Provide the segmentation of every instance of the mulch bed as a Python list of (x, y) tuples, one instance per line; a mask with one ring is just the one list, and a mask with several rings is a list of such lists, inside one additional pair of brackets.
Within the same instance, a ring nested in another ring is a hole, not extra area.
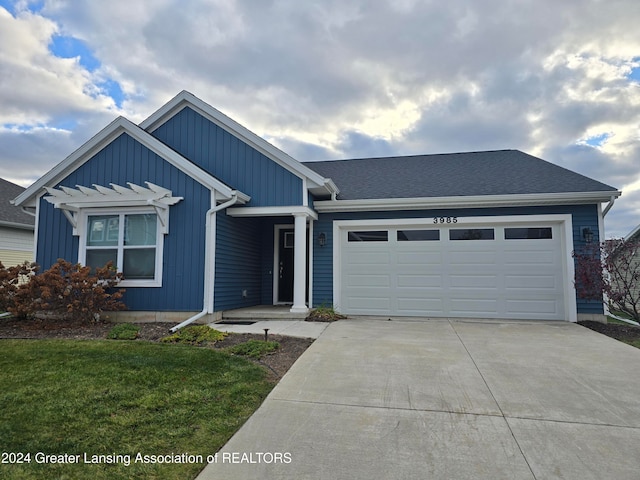
[[(117, 324), (109, 322), (85, 322), (56, 319), (25, 319), (5, 318), (0, 320), (0, 339), (62, 339), (85, 340), (105, 340), (109, 331)], [(272, 380), (278, 380), (284, 375), (303, 352), (313, 343), (314, 339), (292, 337), (277, 335), (269, 335), (267, 340), (279, 342), (280, 348), (273, 353), (265, 356), (258, 360), (251, 360), (263, 366), (269, 371), (269, 375)], [(136, 324), (140, 329), (138, 338), (134, 341), (147, 341), (156, 342), (172, 333), (168, 330), (175, 325), (171, 323), (152, 322)], [(219, 349), (229, 347), (253, 339), (264, 340), (264, 334), (231, 334), (209, 347)]]

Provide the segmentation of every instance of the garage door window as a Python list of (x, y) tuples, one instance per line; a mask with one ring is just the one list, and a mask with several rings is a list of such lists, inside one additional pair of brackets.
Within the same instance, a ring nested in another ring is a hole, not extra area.
[(440, 230), (397, 230), (397, 241), (436, 241), (440, 240)]
[(449, 232), (449, 236), (450, 240), (494, 240), (495, 237), (494, 233), (494, 229), (451, 229)]
[(388, 242), (388, 231), (348, 231), (348, 242)]
[(505, 228), (505, 239), (509, 240), (528, 239), (552, 239), (552, 227), (546, 227), (544, 228)]

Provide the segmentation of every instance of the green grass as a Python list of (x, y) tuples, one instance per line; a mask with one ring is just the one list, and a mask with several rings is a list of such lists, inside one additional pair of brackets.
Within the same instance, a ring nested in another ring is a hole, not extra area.
[[(154, 464), (134, 463), (135, 454), (156, 455), (189, 453), (206, 457), (215, 453), (255, 410), (273, 387), (266, 379), (265, 371), (247, 360), (218, 351), (187, 346), (120, 341), (22, 340), (1, 340), (0, 348), (0, 452), (31, 453), (31, 463), (19, 465), (0, 464), (0, 479), (188, 479), (196, 476), (205, 464)], [(48, 454), (91, 455), (130, 455), (132, 464), (37, 464), (34, 457), (37, 452)]]
[(265, 355), (273, 352), (279, 348), (280, 344), (274, 341), (250, 340), (249, 341), (242, 343), (236, 345), (228, 348), (227, 351), (234, 354), (258, 359)]
[(640, 348), (640, 340), (623, 340), (623, 342), (628, 344), (637, 348)]
[(126, 323), (122, 323), (114, 326), (108, 333), (107, 338), (111, 339), (122, 340), (133, 340), (137, 338), (140, 330), (138, 326), (132, 324)]

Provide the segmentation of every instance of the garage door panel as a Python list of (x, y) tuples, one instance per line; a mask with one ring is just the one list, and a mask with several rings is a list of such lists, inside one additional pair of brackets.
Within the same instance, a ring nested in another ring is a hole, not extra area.
[(435, 287), (441, 290), (442, 283), (442, 279), (441, 275), (433, 275), (406, 274), (402, 275), (397, 275), (397, 285), (398, 289), (405, 287), (415, 287), (430, 288)]
[(478, 298), (457, 298), (452, 295), (451, 300), (450, 312), (452, 315), (476, 317), (495, 316), (498, 312), (498, 302), (496, 299)]
[(541, 265), (553, 265), (557, 264), (559, 260), (558, 255), (554, 252), (525, 251), (521, 252), (504, 252), (504, 265), (516, 267), (523, 267)]
[(360, 251), (356, 252), (350, 251), (347, 256), (346, 261), (348, 265), (361, 266), (389, 265), (390, 261), (390, 256), (389, 252), (362, 252)]
[(448, 264), (454, 266), (458, 265), (465, 266), (471, 265), (491, 267), (496, 264), (497, 256), (496, 252), (488, 251), (471, 251), (449, 250), (448, 260)]
[(494, 275), (471, 275), (467, 274), (465, 275), (449, 275), (449, 286), (452, 288), (485, 289), (490, 288), (495, 289), (498, 284), (498, 278)]
[(442, 256), (441, 252), (399, 252), (396, 257), (398, 265), (404, 265), (437, 266), (442, 265)]
[(391, 282), (389, 275), (378, 275), (352, 274), (347, 276), (347, 282), (346, 284), (347, 288), (351, 288), (364, 287), (368, 288), (377, 287), (382, 287), (386, 288), (390, 287)]
[(556, 301), (546, 299), (544, 300), (523, 299), (519, 300), (512, 299), (505, 302), (507, 314), (527, 314), (531, 316), (534, 315), (552, 315), (554, 316), (558, 314), (558, 302)]
[(442, 298), (406, 298), (398, 297), (398, 313), (406, 315), (440, 315), (443, 310)]
[(364, 313), (373, 312), (386, 313), (391, 312), (390, 308), (391, 302), (389, 298), (380, 298), (382, 297), (372, 298), (369, 296), (362, 297), (354, 296), (350, 296), (348, 302), (348, 308)]
[(557, 277), (552, 275), (505, 275), (506, 284), (505, 287), (507, 290), (520, 289), (531, 289), (548, 291), (557, 291), (560, 286), (557, 281)]

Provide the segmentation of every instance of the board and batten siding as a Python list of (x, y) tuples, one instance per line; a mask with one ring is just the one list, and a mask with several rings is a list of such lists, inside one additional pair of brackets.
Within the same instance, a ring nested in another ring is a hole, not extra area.
[[(112, 183), (124, 186), (129, 182), (144, 186), (144, 181), (148, 181), (171, 190), (174, 196), (185, 197), (182, 201), (170, 208), (169, 234), (164, 237), (163, 272), (162, 287), (127, 287), (124, 300), (129, 310), (156, 311), (200, 311), (203, 307), (203, 287), (205, 236), (205, 215), (210, 206), (210, 191), (195, 180), (182, 172), (126, 134), (122, 134), (63, 180), (57, 186), (74, 187), (78, 185), (89, 186), (96, 184), (107, 186)], [(39, 234), (37, 249), (37, 261), (44, 269), (48, 268), (60, 258), (73, 262), (78, 262), (78, 237), (72, 235), (72, 227), (62, 212), (40, 198), (39, 211)]]
[(187, 107), (151, 133), (151, 134), (230, 187), (251, 196), (251, 201), (246, 205), (251, 207), (268, 206), (285, 206), (302, 205), (302, 180), (298, 177), (257, 150), (189, 108)]
[(261, 280), (263, 231), (260, 218), (234, 218), (229, 216), (224, 212), (218, 212), (216, 216), (216, 247), (215, 280), (214, 311), (220, 311), (251, 306), (260, 304), (262, 297), (262, 278)]
[[(327, 240), (325, 247), (314, 247), (313, 294), (314, 307), (333, 304), (333, 220), (358, 220), (443, 217), (527, 215), (572, 214), (574, 248), (584, 244), (582, 233), (582, 227), (590, 227), (594, 234), (594, 243), (599, 241), (598, 232), (598, 210), (596, 205), (562, 205), (560, 206), (527, 207), (482, 208), (474, 209), (451, 209), (385, 212), (345, 212), (320, 214), (318, 220), (314, 226), (314, 234), (316, 238), (322, 232), (326, 234)], [(592, 314), (603, 314), (602, 302), (577, 299), (577, 313)]]

